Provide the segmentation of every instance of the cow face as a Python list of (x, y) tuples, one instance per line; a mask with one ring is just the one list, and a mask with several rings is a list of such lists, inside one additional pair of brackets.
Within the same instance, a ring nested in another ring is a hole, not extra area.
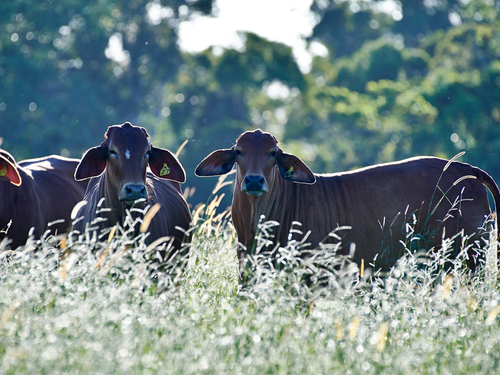
[(7, 152), (3, 150), (0, 150), (0, 179), (11, 183), (16, 186), (21, 186), (22, 180), (16, 165), (14, 158)]
[(185, 182), (185, 172), (175, 156), (168, 150), (153, 147), (149, 142), (149, 136), (144, 128), (132, 126), (129, 122), (119, 126), (110, 126), (105, 135), (106, 139), (102, 142), (100, 146), (89, 149), (80, 162), (75, 173), (75, 179), (80, 180), (98, 176), (106, 170), (106, 176), (113, 190), (117, 195), (119, 200), (129, 205), (133, 204), (137, 199), (148, 199), (146, 185), (146, 172), (148, 164), (153, 173), (158, 177), (181, 182)]
[(218, 150), (212, 153), (199, 164), (195, 172), (197, 176), (210, 176), (228, 173), (236, 162), (238, 167), (237, 172), (237, 180), (240, 185), (241, 191), (250, 196), (260, 196), (269, 191), (274, 182), (275, 176), (275, 169), (278, 168), (279, 175), (286, 180), (301, 183), (311, 184), (315, 182), (314, 174), (310, 170), (299, 158), (291, 154), (284, 153), (278, 146), (276, 138), (271, 134), (257, 130), (253, 132), (245, 132), (239, 137), (236, 144), (232, 149)]

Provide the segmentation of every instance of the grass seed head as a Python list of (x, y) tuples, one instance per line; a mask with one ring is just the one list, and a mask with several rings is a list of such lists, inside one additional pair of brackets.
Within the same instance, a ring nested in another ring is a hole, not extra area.
[(448, 274), (445, 279), (443, 289), (443, 297), (444, 299), (448, 299), (450, 295), (450, 293), (453, 283), (453, 276), (450, 274)]
[(354, 318), (348, 326), (348, 336), (350, 340), (354, 339), (357, 335), (361, 320), (362, 319), (358, 316), (355, 316)]
[(380, 353), (381, 352), (385, 349), (386, 342), (387, 340), (388, 324), (387, 322), (383, 322), (380, 327), (379, 332), (379, 339), (377, 345), (377, 349)]
[(344, 338), (344, 331), (343, 324), (341, 319), (337, 319), (335, 323), (335, 327), (336, 337), (337, 341), (342, 341)]
[(489, 314), (485, 322), (486, 325), (492, 325), (495, 320), (497, 316), (500, 312), (500, 304), (498, 304)]
[(145, 233), (149, 227), (150, 223), (153, 218), (157, 213), (159, 210), (161, 206), (158, 202), (149, 209), (144, 217), (142, 222), (140, 226), (140, 229), (141, 233)]

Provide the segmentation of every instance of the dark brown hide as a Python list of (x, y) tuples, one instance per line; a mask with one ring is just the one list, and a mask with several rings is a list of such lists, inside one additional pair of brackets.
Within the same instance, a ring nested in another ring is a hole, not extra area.
[[(2, 200), (0, 207), (0, 240), (5, 237), (5, 231), (12, 221), (6, 235), (12, 240), (10, 247), (14, 249), (26, 243), (30, 229), (34, 227), (34, 237), (39, 238), (48, 229), (54, 234), (61, 234), (66, 232), (70, 224), (70, 216), (73, 206), (83, 198), (87, 183), (74, 181), (73, 175), (80, 160), (66, 158), (54, 155), (46, 157), (22, 161), (17, 164), (12, 156), (4, 150), (0, 150), (0, 196)], [(65, 221), (48, 227), (49, 223), (61, 219)]]
[[(117, 223), (123, 224), (126, 214), (126, 209), (132, 206), (142, 208), (148, 205), (152, 206), (156, 203), (160, 203), (161, 207), (158, 213), (154, 217), (148, 229), (150, 233), (149, 242), (165, 236), (172, 236), (176, 239), (174, 245), (179, 247), (184, 237), (184, 233), (174, 227), (178, 226), (188, 231), (191, 219), (189, 208), (181, 193), (180, 183), (185, 181), (185, 172), (177, 159), (170, 151), (154, 147), (149, 142), (149, 136), (144, 128), (133, 126), (129, 122), (119, 126), (110, 126), (105, 135), (106, 139), (97, 147), (92, 148), (87, 151), (77, 169), (75, 176), (76, 180), (94, 177), (90, 181), (84, 200), (88, 202), (77, 214), (77, 218), (83, 217), (73, 225), (75, 230), (83, 233), (86, 226), (96, 218), (97, 205), (101, 199), (105, 198), (102, 207), (110, 210), (99, 214), (104, 220), (94, 227), (101, 229), (113, 226)], [(145, 198), (145, 203), (133, 203), (138, 199)]]
[[(302, 223), (301, 230), (304, 234), (311, 231), (307, 241), (313, 249), (320, 243), (335, 242), (328, 234), (340, 226), (349, 226), (353, 229), (341, 231), (344, 252), (348, 252), (350, 242), (356, 244), (355, 261), (360, 263), (363, 258), (368, 265), (376, 256), (376, 268), (387, 269), (393, 265), (403, 249), (399, 241), (406, 241), (406, 223), (413, 223), (414, 217), (418, 220), (414, 232), (422, 234), (426, 248), (440, 245), (443, 234), (450, 237), (462, 230), (468, 235), (476, 234), (472, 240), (479, 239), (479, 235), (485, 233), (484, 224), (490, 214), (487, 193), (483, 184), (492, 192), (497, 209), (500, 202), (500, 194), (497, 186), (490, 176), (478, 168), (456, 161), (447, 166), (448, 161), (433, 157), (419, 157), (392, 163), (377, 165), (351, 172), (331, 174), (312, 174), (305, 164), (295, 156), (283, 153), (273, 135), (256, 130), (242, 134), (233, 148), (215, 151), (202, 161), (195, 171), (198, 176), (206, 176), (228, 173), (236, 162), (237, 168), (232, 210), (232, 216), (239, 242), (249, 249), (253, 243), (260, 215), (281, 224), (274, 230), (275, 242), (286, 244), (293, 220)], [(240, 262), (245, 254), (242, 248), (239, 253)], [(458, 181), (465, 176), (471, 177)]]

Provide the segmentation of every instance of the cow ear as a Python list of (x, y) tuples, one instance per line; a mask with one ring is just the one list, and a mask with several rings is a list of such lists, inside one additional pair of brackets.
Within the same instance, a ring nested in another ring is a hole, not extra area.
[(301, 159), (294, 155), (290, 154), (284, 153), (280, 150), (278, 155), (276, 159), (276, 163), (279, 169), (279, 172), (282, 178), (293, 182), (311, 184), (315, 183), (316, 179), (313, 173)]
[(151, 146), (151, 152), (149, 162), (150, 167), (152, 172), (158, 177), (167, 179), (183, 183), (186, 181), (186, 177), (185, 172), (182, 166), (174, 154), (167, 150), (166, 149), (158, 148)]
[(94, 147), (87, 151), (78, 165), (75, 172), (75, 179), (78, 181), (98, 176), (103, 173), (106, 167), (107, 157), (107, 147), (103, 142), (100, 146)]
[(217, 150), (213, 152), (209, 155), (201, 162), (200, 162), (195, 171), (196, 176), (212, 176), (223, 175), (231, 171), (236, 160), (236, 154), (234, 149), (224, 149), (222, 150)]
[(3, 155), (0, 155), (0, 180), (4, 180), (9, 182), (16, 186), (21, 186), (22, 180), (18, 170), (15, 164), (11, 163), (8, 159), (4, 158)]

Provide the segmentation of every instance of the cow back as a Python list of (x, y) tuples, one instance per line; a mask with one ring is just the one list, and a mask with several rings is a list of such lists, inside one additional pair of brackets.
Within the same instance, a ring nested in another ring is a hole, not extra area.
[[(74, 180), (73, 175), (79, 160), (54, 156), (26, 160), (16, 164), (23, 183), (17, 187), (7, 183), (0, 183), (2, 202), (0, 209), (0, 229), (6, 227), (11, 220), (12, 222), (7, 235), (12, 241), (11, 247), (15, 248), (25, 243), (28, 238), (28, 234), (31, 228), (34, 227), (34, 235), (37, 239), (48, 229), (54, 234), (60, 234), (66, 232), (70, 224), (70, 216), (73, 206), (83, 198), (87, 182), (79, 183)], [(61, 221), (50, 226), (53, 221)]]
[(75, 181), (74, 177), (74, 173), (79, 161), (78, 159), (72, 159), (55, 156), (46, 157), (33, 163), (31, 161), (19, 163), (26, 171), (30, 171), (36, 186), (44, 219), (44, 221), (49, 222), (61, 219), (65, 219), (64, 223), (55, 225), (60, 231), (64, 231), (69, 227), (71, 210), (83, 197), (87, 186), (88, 181)]
[[(356, 246), (355, 260), (359, 263), (363, 258), (367, 264), (376, 257), (376, 266), (387, 270), (405, 250), (402, 242), (411, 247), (410, 240), (420, 236), (423, 240), (418, 245), (427, 248), (440, 246), (443, 233), (449, 238), (462, 230), (475, 241), (484, 230), (484, 224), (490, 212), (487, 194), (483, 185), (475, 176), (477, 168), (464, 163), (454, 162), (444, 170), (448, 161), (436, 158), (415, 158), (396, 163), (391, 163), (345, 173), (316, 175), (316, 183), (312, 185), (296, 184), (277, 177), (273, 188), (263, 206), (256, 205), (254, 215), (264, 215), (267, 219), (276, 221), (281, 224), (273, 231), (277, 243), (286, 244), (293, 221), (300, 222), (302, 234), (295, 233), (291, 237), (299, 240), (309, 231), (308, 248), (316, 248), (320, 242), (324, 243), (339, 242), (333, 237), (328, 237), (329, 233), (339, 227), (348, 226), (353, 229), (337, 232), (342, 238), (342, 253), (348, 253), (353, 242)], [(241, 203), (247, 199), (241, 192), (235, 189), (233, 217), (240, 241), (248, 247), (253, 240), (253, 235), (244, 235), (251, 230), (248, 224), (243, 222), (245, 214)]]

